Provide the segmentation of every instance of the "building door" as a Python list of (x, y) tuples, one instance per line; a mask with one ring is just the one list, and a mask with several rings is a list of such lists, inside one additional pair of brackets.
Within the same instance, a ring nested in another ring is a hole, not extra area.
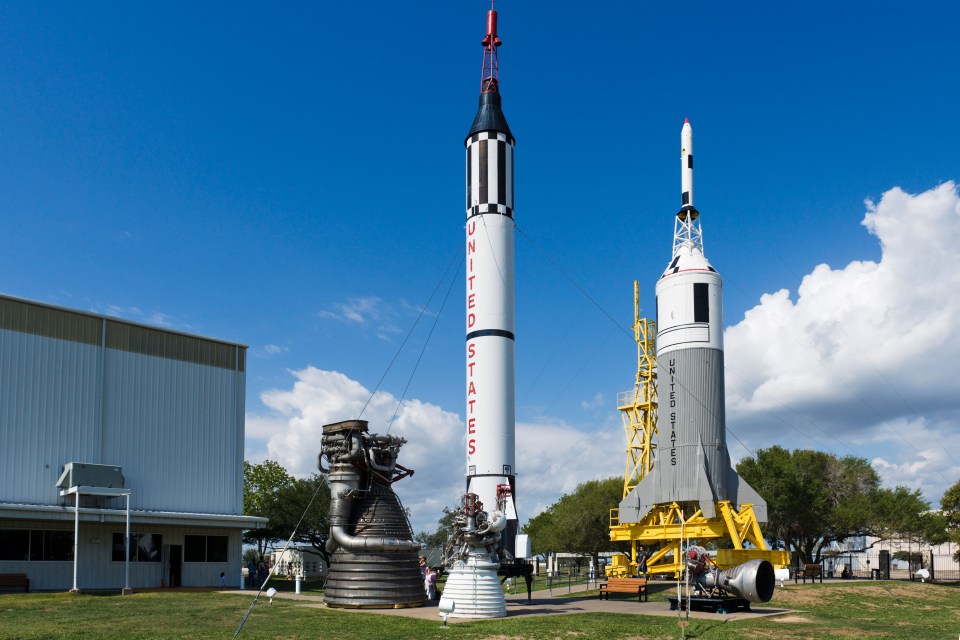
[(178, 587), (182, 586), (182, 545), (170, 545), (169, 550), (169, 573), (169, 587)]

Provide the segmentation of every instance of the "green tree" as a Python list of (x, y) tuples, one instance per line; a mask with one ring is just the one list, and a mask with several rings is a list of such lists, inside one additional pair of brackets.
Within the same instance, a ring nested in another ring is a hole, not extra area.
[(757, 451), (755, 457), (744, 459), (737, 466), (737, 472), (767, 501), (768, 521), (763, 527), (764, 536), (774, 544), (780, 541), (797, 553), (802, 563), (819, 562), (826, 547), (834, 542), (842, 542), (850, 537), (868, 535), (883, 539), (912, 537), (929, 541), (935, 533), (937, 522), (935, 517), (927, 514), (930, 505), (920, 498), (919, 492), (900, 487), (893, 489), (881, 489), (879, 476), (866, 459), (850, 456), (839, 458), (831, 454), (809, 450), (788, 450), (775, 446)]
[[(947, 532), (948, 539), (960, 546), (960, 480), (952, 486), (948, 488), (941, 499), (941, 512)], [(956, 550), (953, 557), (955, 561), (960, 562), (960, 550)]]
[(609, 539), (610, 510), (618, 505), (622, 496), (623, 480), (619, 476), (602, 480), (592, 480), (579, 485), (572, 493), (564, 496), (557, 502), (529, 521), (522, 529), (530, 537), (533, 553), (540, 553), (557, 551), (589, 555), (593, 557), (595, 567), (600, 552), (611, 550), (618, 546)]
[(329, 556), (325, 548), (329, 533), (329, 518), (330, 492), (328, 484), (324, 476), (316, 473), (306, 479), (291, 478), (290, 482), (278, 491), (268, 513), (277, 539), (286, 542), (289, 538), (293, 542), (309, 544), (329, 562)]
[(452, 532), (454, 517), (453, 511), (449, 507), (443, 509), (443, 514), (438, 521), (438, 527), (434, 532), (423, 531), (419, 532), (414, 536), (414, 540), (421, 543), (427, 548), (443, 548)]
[(246, 568), (251, 560), (255, 562), (259, 561), (259, 556), (256, 548), (248, 548), (244, 550), (242, 557), (242, 566)]
[(243, 543), (255, 545), (259, 556), (263, 558), (268, 544), (279, 537), (272, 515), (279, 494), (293, 482), (293, 477), (278, 462), (268, 460), (254, 466), (247, 461), (244, 462), (244, 514), (263, 517), (272, 519), (262, 528), (249, 530), (243, 533)]
[(919, 490), (912, 491), (905, 487), (899, 486), (894, 489), (879, 489), (874, 506), (877, 516), (873, 534), (882, 539), (897, 539), (920, 544), (936, 545), (948, 541), (946, 517), (943, 513), (930, 511), (930, 504), (923, 499)]
[(269, 518), (269, 522), (264, 528), (246, 531), (242, 539), (246, 544), (256, 544), (258, 555), (262, 557), (268, 547), (292, 538), (293, 542), (309, 544), (329, 561), (325, 546), (329, 530), (329, 513), (330, 493), (326, 478), (316, 473), (305, 479), (292, 477), (278, 462), (268, 460), (255, 466), (245, 461), (244, 486), (244, 498), (245, 514)]

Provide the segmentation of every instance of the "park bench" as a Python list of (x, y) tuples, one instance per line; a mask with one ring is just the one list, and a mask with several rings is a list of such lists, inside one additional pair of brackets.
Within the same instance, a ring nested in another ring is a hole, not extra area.
[(795, 574), (795, 583), (797, 583), (801, 578), (804, 584), (807, 578), (811, 578), (811, 582), (815, 582), (818, 577), (820, 578), (820, 582), (823, 583), (823, 569), (821, 564), (804, 564), (802, 569)]
[(606, 584), (600, 585), (599, 598), (604, 599), (605, 594), (608, 601), (609, 595), (612, 592), (637, 594), (639, 603), (641, 597), (648, 602), (647, 580), (644, 578), (616, 578), (610, 577)]
[(23, 593), (29, 593), (29, 581), (27, 574), (19, 573), (14, 574), (0, 574), (0, 593), (11, 593), (18, 592), (22, 589)]

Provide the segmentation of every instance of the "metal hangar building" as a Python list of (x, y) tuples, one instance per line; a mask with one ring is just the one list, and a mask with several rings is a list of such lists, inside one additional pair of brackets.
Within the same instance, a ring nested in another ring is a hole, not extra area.
[(27, 573), (31, 590), (105, 589), (171, 586), (218, 586), (223, 572), (228, 586), (239, 586), (241, 573), (241, 531), (262, 527), (267, 520), (243, 515), (243, 470), (246, 346), (0, 295), (0, 573)]

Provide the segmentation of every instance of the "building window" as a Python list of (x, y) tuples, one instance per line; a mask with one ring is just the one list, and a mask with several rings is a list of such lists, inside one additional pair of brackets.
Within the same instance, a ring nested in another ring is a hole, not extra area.
[(137, 539), (137, 561), (142, 562), (161, 562), (162, 540), (162, 536), (158, 534), (138, 534)]
[(74, 535), (72, 531), (47, 531), (33, 530), (30, 537), (30, 560), (35, 561), (72, 561), (74, 556)]
[(184, 562), (228, 562), (228, 536), (223, 536), (185, 535), (184, 540)]
[(207, 562), (228, 562), (228, 536), (207, 536)]
[[(130, 562), (160, 562), (162, 549), (162, 535), (158, 534), (138, 533), (130, 533)], [(125, 533), (114, 533), (112, 539), (112, 561), (124, 562), (125, 538)]]
[(7, 530), (0, 529), (0, 560), (15, 561), (20, 561), (29, 560), (30, 556), (29, 552), (30, 534), (30, 530), (6, 529)]
[(28, 530), (0, 530), (0, 560), (27, 561), (72, 561), (74, 556), (74, 536), (72, 531)]

